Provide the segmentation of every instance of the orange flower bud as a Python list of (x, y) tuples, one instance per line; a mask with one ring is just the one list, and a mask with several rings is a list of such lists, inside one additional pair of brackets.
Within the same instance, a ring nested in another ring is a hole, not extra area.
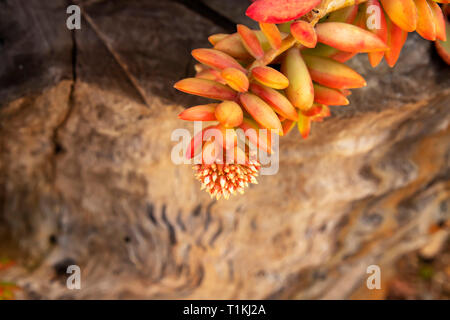
[(180, 119), (190, 121), (215, 121), (216, 119), (215, 113), (217, 105), (219, 104), (215, 103), (214, 103), (212, 104), (200, 105), (189, 108), (180, 113), (178, 116)]
[(297, 108), (304, 110), (310, 109), (314, 99), (314, 90), (310, 75), (300, 52), (297, 48), (291, 48), (286, 54), (284, 62), (282, 66), (282, 70), (289, 80), (289, 85), (285, 92), (290, 102)]
[(349, 67), (342, 63), (340, 63), (329, 58), (305, 55), (303, 57), (313, 80), (318, 83), (331, 88), (341, 89), (348, 88), (356, 88), (365, 86), (366, 82), (362, 76)]
[(204, 97), (219, 100), (235, 100), (237, 93), (230, 88), (224, 85), (214, 81), (203, 79), (192, 78), (188, 78), (177, 82), (174, 87), (179, 90), (187, 93)]
[(244, 46), (247, 50), (255, 59), (259, 59), (263, 57), (264, 56), (264, 52), (258, 39), (253, 30), (250, 29), (244, 25), (239, 24), (237, 27), (238, 32), (241, 38), (242, 42)]
[(371, 32), (354, 25), (340, 22), (324, 22), (326, 23), (321, 23), (316, 26), (316, 30), (318, 41), (343, 51), (348, 52), (368, 52), (385, 51), (387, 48), (386, 44), (376, 35)]
[(317, 36), (315, 31), (311, 24), (310, 24), (305, 21), (296, 21), (298, 22), (294, 22), (291, 26), (291, 33), (298, 42), (304, 46), (308, 48), (313, 48), (316, 46), (317, 42)]
[(221, 51), (237, 59), (246, 60), (251, 58), (251, 56), (246, 49), (243, 44), (238, 33), (235, 33), (221, 40), (214, 45), (214, 49)]
[(230, 87), (239, 92), (246, 92), (248, 89), (249, 85), (249, 81), (247, 75), (241, 71), (235, 68), (227, 68), (222, 71), (221, 76)]
[(243, 119), (243, 112), (240, 106), (236, 102), (230, 101), (225, 101), (219, 104), (215, 110), (215, 117), (223, 126), (228, 127), (237, 127), (242, 123)]
[(282, 41), (281, 34), (278, 28), (275, 24), (269, 23), (259, 23), (260, 28), (262, 32), (263, 32), (270, 44), (272, 48), (276, 49), (280, 48)]
[(413, 0), (380, 0), (382, 4), (384, 9), (391, 20), (399, 27), (403, 30), (407, 32), (412, 32), (416, 29), (417, 23), (417, 9), (415, 4)]
[(289, 86), (289, 81), (287, 77), (278, 71), (270, 67), (264, 66), (260, 66), (252, 69), (252, 74), (253, 78), (262, 84), (275, 89), (284, 89)]
[(314, 100), (315, 103), (338, 106), (339, 105), (347, 105), (350, 103), (349, 102), (343, 94), (337, 90), (316, 84), (314, 84), (314, 91), (315, 95)]
[(424, 38), (428, 40), (435, 41), (436, 39), (436, 28), (435, 17), (433, 11), (427, 1), (428, 0), (414, 0), (417, 8), (418, 16), (417, 27), (416, 31)]
[(297, 112), (288, 99), (281, 93), (273, 89), (254, 83), (250, 87), (251, 91), (261, 98), (267, 103), (280, 115), (288, 119), (293, 120), (297, 122), (298, 116)]
[(242, 67), (234, 58), (227, 54), (218, 50), (214, 49), (208, 49), (203, 48), (199, 49), (192, 50), (192, 54), (195, 59), (201, 63), (211, 67), (218, 70), (222, 70), (226, 68), (232, 67), (240, 70), (245, 72), (245, 68)]
[(262, 99), (255, 95), (250, 93), (244, 93), (240, 95), (240, 100), (242, 104), (247, 111), (261, 126), (268, 129), (272, 129), (280, 135), (282, 135), (282, 128), (280, 120), (270, 106), (265, 103)]

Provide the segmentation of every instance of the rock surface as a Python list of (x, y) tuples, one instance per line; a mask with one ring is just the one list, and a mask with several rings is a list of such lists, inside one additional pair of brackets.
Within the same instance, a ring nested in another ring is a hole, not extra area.
[[(207, 47), (207, 35), (225, 30), (202, 12), (189, 9), (185, 1), (80, 1), (83, 8), (82, 29), (71, 33), (65, 26), (67, 1), (57, 0), (45, 5), (40, 1), (0, 1), (1, 62), (0, 74), (0, 254), (18, 260), (20, 266), (5, 274), (23, 287), (22, 298), (273, 298), (348, 298), (366, 282), (368, 265), (389, 266), (398, 257), (427, 243), (430, 225), (449, 220), (450, 98), (449, 67), (440, 62), (428, 43), (417, 36), (410, 37), (397, 66), (390, 70), (385, 63), (371, 70), (364, 55), (353, 60), (349, 64), (366, 77), (368, 87), (353, 91), (350, 107), (332, 107), (333, 118), (314, 125), (312, 136), (304, 141), (296, 131), (281, 140), (279, 173), (275, 175), (260, 177), (259, 184), (229, 201), (214, 201), (200, 189), (188, 165), (174, 165), (171, 160), (171, 133), (176, 128), (193, 128), (176, 117), (180, 110), (200, 100), (177, 92), (172, 87), (174, 82), (193, 73), (192, 48)], [(78, 264), (82, 271), (82, 290), (72, 292), (65, 287), (67, 265)], [(243, 15), (247, 3), (235, 0), (237, 6), (223, 6), (214, 1), (209, 5), (231, 20), (238, 5)]]

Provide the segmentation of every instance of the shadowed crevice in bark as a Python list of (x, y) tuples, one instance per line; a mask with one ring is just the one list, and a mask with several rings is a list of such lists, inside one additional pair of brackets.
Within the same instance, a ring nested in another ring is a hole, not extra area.
[(236, 32), (236, 22), (223, 15), (210, 7), (200, 0), (171, 0), (181, 4), (203, 17), (207, 19), (218, 26), (219, 26), (228, 32)]

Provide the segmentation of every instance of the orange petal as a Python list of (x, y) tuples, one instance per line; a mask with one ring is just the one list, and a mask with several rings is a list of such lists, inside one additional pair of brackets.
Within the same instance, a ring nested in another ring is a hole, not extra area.
[(416, 5), (418, 13), (418, 19), (416, 31), (424, 38), (428, 40), (435, 41), (436, 39), (436, 30), (435, 17), (433, 12), (427, 1), (428, 0), (415, 0)]
[(264, 151), (270, 155), (273, 151), (271, 148), (271, 136), (270, 131), (265, 135), (260, 134), (260, 128), (257, 122), (250, 118), (244, 117), (243, 121), (239, 127), (244, 131), (244, 133), (253, 144), (257, 146), (260, 150)]
[(299, 132), (300, 132), (301, 135), (305, 140), (309, 135), (311, 127), (311, 118), (307, 116), (306, 116), (301, 112), (299, 112), (299, 119), (297, 123)]
[(286, 120), (282, 122), (283, 132), (284, 135), (287, 135), (295, 126), (295, 124), (296, 122), (292, 120), (286, 119)]
[(298, 42), (304, 46), (308, 48), (313, 48), (316, 46), (317, 42), (317, 36), (315, 31), (311, 24), (306, 22), (307, 21), (296, 21), (298, 22), (294, 22), (291, 26), (291, 33)]
[(226, 82), (222, 77), (220, 72), (214, 69), (208, 68), (197, 73), (195, 77), (200, 79), (204, 79), (216, 81), (223, 84), (226, 84)]
[(446, 35), (445, 24), (446, 24), (444, 15), (440, 7), (436, 2), (432, 1), (428, 1), (428, 3), (432, 10), (433, 11), (436, 29), (436, 39), (444, 41), (446, 41)]
[(350, 52), (368, 52), (383, 51), (387, 49), (386, 45), (379, 37), (368, 31), (356, 26), (350, 24), (338, 22), (324, 22), (326, 23), (321, 23), (316, 26), (316, 30), (318, 41), (343, 51)]
[(241, 39), (244, 46), (251, 55), (256, 59), (261, 59), (264, 55), (264, 51), (256, 35), (255, 35), (254, 31), (243, 25), (240, 24), (236, 26)]
[[(365, 13), (366, 11), (365, 21), (367, 21), (366, 25), (369, 31), (373, 32), (376, 35), (386, 44), (387, 44), (388, 33), (385, 14), (378, 0), (370, 0), (366, 2)], [(368, 55), (369, 61), (372, 67), (376, 67), (380, 63), (384, 56), (384, 52), (369, 52)], [(375, 7), (377, 9), (371, 9)]]
[(246, 60), (251, 58), (251, 56), (243, 45), (238, 33), (235, 33), (221, 40), (216, 44), (214, 45), (214, 49), (221, 51), (237, 59)]
[(240, 106), (236, 102), (230, 101), (224, 101), (215, 108), (215, 117), (223, 126), (228, 127), (234, 127), (238, 126), (242, 123), (243, 119), (243, 112)]
[(438, 53), (446, 63), (450, 65), (450, 25), (447, 21), (446, 24), (446, 34), (447, 40), (445, 41), (438, 40), (435, 42), (436, 48)]
[(399, 27), (403, 30), (408, 32), (412, 32), (416, 29), (417, 23), (417, 9), (415, 4), (413, 0), (380, 0), (384, 9), (391, 20)]
[(323, 105), (314, 103), (310, 109), (306, 110), (302, 110), (301, 113), (302, 114), (308, 117), (315, 117), (319, 115), (321, 115), (322, 110), (322, 106)]
[(282, 128), (281, 123), (279, 119), (276, 114), (269, 105), (265, 103), (262, 99), (255, 95), (250, 93), (244, 93), (240, 95), (240, 100), (242, 104), (249, 114), (263, 127), (267, 129), (272, 129), (276, 131), (280, 135), (282, 135)]
[(215, 49), (207, 49), (201, 48), (203, 49), (196, 49), (192, 51), (192, 54), (195, 59), (200, 62), (215, 69), (222, 70), (230, 67), (238, 69), (244, 72), (246, 71), (234, 58), (225, 53)]
[(305, 112), (303, 112), (303, 114), (310, 117), (311, 121), (318, 121), (322, 122), (323, 118), (328, 117), (331, 115), (330, 110), (328, 106), (324, 104), (314, 104), (312, 108), (309, 110)]
[(281, 34), (278, 28), (275, 24), (269, 23), (259, 23), (260, 28), (269, 42), (272, 48), (276, 49), (280, 48), (282, 41)]
[(329, 58), (304, 55), (304, 59), (313, 80), (318, 83), (331, 88), (340, 89), (357, 88), (366, 86), (366, 82), (362, 76), (349, 67), (342, 63), (340, 63)]
[(221, 72), (221, 76), (230, 87), (239, 92), (246, 92), (248, 89), (249, 85), (249, 81), (247, 75), (238, 69), (234, 68), (226, 68)]
[(174, 87), (179, 90), (191, 94), (213, 99), (220, 100), (235, 100), (237, 96), (236, 92), (230, 88), (224, 85), (214, 81), (203, 79), (192, 78), (188, 78), (177, 82)]
[(390, 21), (390, 19), (386, 19), (388, 32), (388, 36), (387, 43), (390, 49), (385, 52), (385, 57), (386, 61), (390, 67), (393, 67), (396, 63), (398, 59), (403, 46), (407, 38), (408, 32), (403, 30), (395, 24)]
[(256, 67), (251, 70), (253, 78), (262, 84), (275, 89), (285, 89), (289, 84), (288, 78), (284, 75), (278, 71), (270, 67), (264, 66), (259, 66), (261, 67)]
[[(268, 50), (272, 49), (271, 45), (268, 39), (264, 33), (260, 30), (253, 30), (253, 31), (257, 38), (264, 52), (268, 51)], [(282, 39), (285, 37), (284, 34), (279, 33)]]
[(285, 91), (288, 99), (295, 107), (304, 110), (310, 109), (314, 99), (314, 92), (311, 77), (300, 52), (297, 48), (291, 48), (286, 54), (285, 59), (282, 65), (282, 72), (286, 75), (289, 80), (289, 85)]
[(180, 119), (190, 121), (216, 121), (215, 110), (216, 112), (217, 103), (211, 103), (213, 104), (200, 105), (189, 108), (180, 113), (178, 116)]
[(282, 23), (299, 18), (313, 9), (316, 5), (320, 4), (320, 0), (257, 0), (246, 10), (246, 15), (259, 22), (270, 23)]
[(314, 84), (314, 94), (315, 92), (314, 101), (315, 103), (338, 106), (341, 105), (347, 105), (350, 103), (349, 102), (343, 94), (337, 90), (329, 88), (316, 84)]
[(329, 117), (331, 114), (329, 107), (326, 105), (322, 105), (322, 107), (321, 105), (322, 109), (321, 113), (317, 116), (325, 117)]
[(208, 41), (214, 46), (215, 45), (220, 41), (224, 39), (229, 36), (229, 34), (219, 33), (218, 34), (214, 34), (208, 37)]
[(285, 96), (279, 92), (273, 89), (254, 83), (250, 85), (250, 90), (255, 94), (261, 98), (267, 103), (280, 115), (288, 119), (292, 120), (297, 121), (298, 115), (296, 110)]

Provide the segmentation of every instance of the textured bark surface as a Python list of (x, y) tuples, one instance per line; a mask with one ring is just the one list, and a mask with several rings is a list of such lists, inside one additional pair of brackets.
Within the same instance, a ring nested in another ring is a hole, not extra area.
[[(349, 64), (365, 76), (369, 86), (353, 92), (350, 107), (332, 107), (333, 118), (314, 125), (312, 136), (304, 141), (296, 131), (280, 141), (280, 169), (277, 175), (260, 177), (257, 185), (229, 201), (212, 201), (194, 179), (190, 166), (172, 164), (170, 156), (172, 147), (171, 134), (175, 128), (193, 128), (190, 124), (178, 120), (177, 115), (183, 108), (201, 100), (176, 92), (172, 87), (174, 82), (193, 73), (192, 48), (208, 46), (206, 39), (209, 34), (225, 31), (231, 20), (241, 21), (247, 2), (235, 0), (233, 7), (214, 0), (208, 4), (224, 19), (217, 24), (199, 0), (196, 10), (189, 9), (185, 1), (83, 1), (82, 29), (71, 33), (65, 26), (67, 1), (1, 1), (0, 4), (0, 187), (0, 255), (17, 259), (20, 265), (4, 275), (21, 285), (24, 298), (349, 298), (366, 282), (366, 266), (377, 264), (387, 269), (401, 255), (423, 246), (429, 238), (429, 226), (449, 220), (450, 102), (449, 67), (440, 62), (429, 43), (416, 36), (410, 37), (396, 67), (390, 70), (385, 63), (371, 70), (366, 56), (359, 57)], [(82, 271), (82, 290), (72, 291), (65, 288), (66, 266), (78, 264)]]

